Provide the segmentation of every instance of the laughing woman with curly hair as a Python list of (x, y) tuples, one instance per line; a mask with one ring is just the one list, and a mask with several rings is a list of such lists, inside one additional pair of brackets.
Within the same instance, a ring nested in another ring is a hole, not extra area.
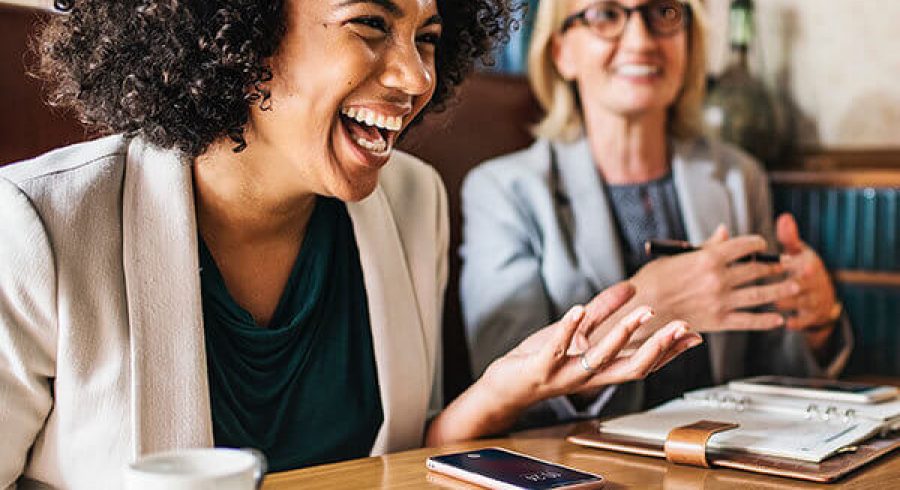
[(700, 340), (676, 321), (630, 355), (617, 356), (630, 334), (653, 314), (637, 308), (596, 345), (585, 345), (585, 335), (631, 297), (629, 286), (613, 287), (539, 332), (496, 361), (472, 387), (440, 412), (439, 321), (446, 278), (448, 231), (444, 188), (432, 168), (392, 148), (399, 135), (426, 111), (440, 107), (478, 58), (506, 33), (510, 9), (502, 0), (201, 0), (79, 0), (69, 14), (51, 20), (39, 39), (43, 76), (52, 85), (52, 103), (73, 109), (85, 123), (107, 136), (0, 169), (0, 453), (0, 488), (23, 482), (73, 488), (118, 487), (122, 467), (141, 454), (175, 448), (217, 446), (256, 447), (266, 454), (274, 471), (471, 438), (507, 429), (522, 409), (540, 399), (639, 377)]

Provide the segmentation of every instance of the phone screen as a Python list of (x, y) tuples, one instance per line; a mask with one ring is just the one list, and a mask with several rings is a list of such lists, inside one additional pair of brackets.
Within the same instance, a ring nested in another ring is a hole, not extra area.
[(436, 456), (429, 459), (463, 470), (526, 489), (533, 490), (552, 489), (574, 484), (601, 480), (597, 476), (529, 458), (524, 456), (496, 449), (484, 449), (471, 452)]
[(775, 378), (761, 379), (755, 382), (762, 385), (779, 386), (823, 390), (850, 393), (863, 393), (873, 389), (873, 386), (863, 384), (844, 382), (840, 382), (824, 379), (809, 379), (793, 378), (777, 377)]

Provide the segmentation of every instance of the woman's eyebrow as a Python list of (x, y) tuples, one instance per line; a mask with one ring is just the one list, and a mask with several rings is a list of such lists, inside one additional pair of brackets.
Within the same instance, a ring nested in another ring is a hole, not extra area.
[[(362, 3), (369, 3), (378, 5), (386, 11), (391, 14), (398, 17), (402, 17), (404, 13), (401, 7), (392, 0), (346, 0), (337, 5), (340, 7), (344, 7)], [(442, 19), (439, 14), (435, 14), (427, 19), (422, 23), (422, 28), (431, 25), (442, 25)]]
[(441, 15), (435, 14), (427, 19), (423, 22), (422, 27), (426, 27), (427, 26), (436, 24), (438, 25), (442, 25), (442, 20), (440, 16)]
[(339, 7), (343, 7), (363, 3), (371, 3), (379, 6), (389, 13), (396, 16), (401, 17), (403, 16), (403, 10), (392, 0), (346, 0), (339, 4)]

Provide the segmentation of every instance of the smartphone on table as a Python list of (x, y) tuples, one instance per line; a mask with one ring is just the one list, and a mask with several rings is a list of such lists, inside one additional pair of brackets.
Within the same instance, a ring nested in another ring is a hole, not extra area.
[(429, 457), (426, 462), (427, 469), (491, 489), (502, 490), (595, 489), (602, 487), (604, 480), (602, 476), (578, 470), (500, 448), (486, 448), (477, 450)]
[(896, 399), (900, 391), (896, 387), (814, 378), (798, 378), (779, 376), (759, 376), (730, 382), (728, 386), (731, 390), (748, 393), (793, 396), (856, 403), (877, 403), (882, 401)]

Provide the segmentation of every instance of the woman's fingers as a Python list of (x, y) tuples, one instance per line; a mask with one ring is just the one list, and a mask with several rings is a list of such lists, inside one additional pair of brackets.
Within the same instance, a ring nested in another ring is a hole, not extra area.
[(798, 305), (798, 309), (805, 310), (816, 310), (829, 309), (832, 302), (832, 299), (828, 297), (820, 291), (810, 291), (805, 294), (799, 295), (797, 299)]
[(778, 311), (785, 312), (794, 311), (798, 309), (799, 305), (799, 297), (795, 295), (790, 297), (780, 299), (774, 303), (775, 307)]
[(568, 348), (567, 355), (578, 355), (583, 352), (590, 348), (590, 342), (589, 340), (580, 329), (576, 329), (576, 331), (573, 336), (572, 341)]
[(601, 368), (603, 364), (617, 356), (623, 347), (627, 345), (634, 332), (642, 325), (647, 323), (654, 315), (653, 311), (647, 306), (642, 306), (637, 308), (624, 317), (611, 331), (604, 336), (598, 344), (585, 352), (584, 355), (585, 362), (594, 369)]
[(740, 287), (754, 282), (760, 280), (784, 274), (785, 270), (783, 265), (776, 263), (775, 264), (760, 262), (751, 262), (747, 263), (737, 263), (726, 269), (724, 273), (724, 282), (727, 286), (734, 287)]
[(580, 305), (576, 305), (569, 310), (560, 321), (551, 327), (556, 330), (540, 353), (542, 363), (546, 366), (551, 366), (561, 359), (567, 357), (567, 352), (577, 329), (585, 314), (585, 308)]
[(726, 315), (721, 322), (720, 330), (770, 330), (784, 325), (784, 316), (778, 312), (763, 312), (759, 313), (751, 312), (731, 312)]
[(760, 306), (768, 304), (772, 304), (781, 299), (794, 296), (800, 292), (801, 288), (799, 284), (792, 280), (786, 280), (777, 283), (758, 286), (751, 286), (733, 290), (729, 295), (726, 301), (729, 310), (735, 310)]
[(689, 334), (687, 324), (677, 319), (656, 332), (648, 339), (631, 355), (616, 358), (608, 363), (595, 373), (588, 383), (598, 385), (615, 384), (643, 378), (652, 371), (654, 367), (677, 342)]
[(635, 289), (633, 285), (627, 282), (620, 282), (606, 289), (594, 297), (585, 307), (585, 315), (581, 331), (586, 337), (590, 337), (593, 330), (600, 324), (624, 305), (627, 301), (633, 297), (635, 293)]
[(724, 224), (720, 223), (714, 231), (712, 235), (703, 243), (703, 247), (707, 247), (721, 243), (723, 243), (730, 238), (730, 234), (727, 228)]
[(805, 298), (800, 298), (798, 306), (794, 311), (795, 314), (786, 319), (786, 327), (790, 329), (803, 329), (807, 327), (820, 325), (829, 320), (834, 320), (832, 311), (834, 307), (834, 300), (821, 296), (811, 295)]
[(688, 327), (685, 321), (677, 320), (668, 324), (653, 335), (642, 345), (635, 352), (629, 359), (631, 364), (629, 371), (633, 376), (642, 378), (646, 376), (669, 349), (679, 340), (688, 334)]
[(743, 235), (708, 247), (704, 247), (704, 250), (708, 250), (721, 258), (724, 263), (728, 264), (753, 253), (766, 251), (767, 247), (766, 241), (761, 236), (755, 235)]

